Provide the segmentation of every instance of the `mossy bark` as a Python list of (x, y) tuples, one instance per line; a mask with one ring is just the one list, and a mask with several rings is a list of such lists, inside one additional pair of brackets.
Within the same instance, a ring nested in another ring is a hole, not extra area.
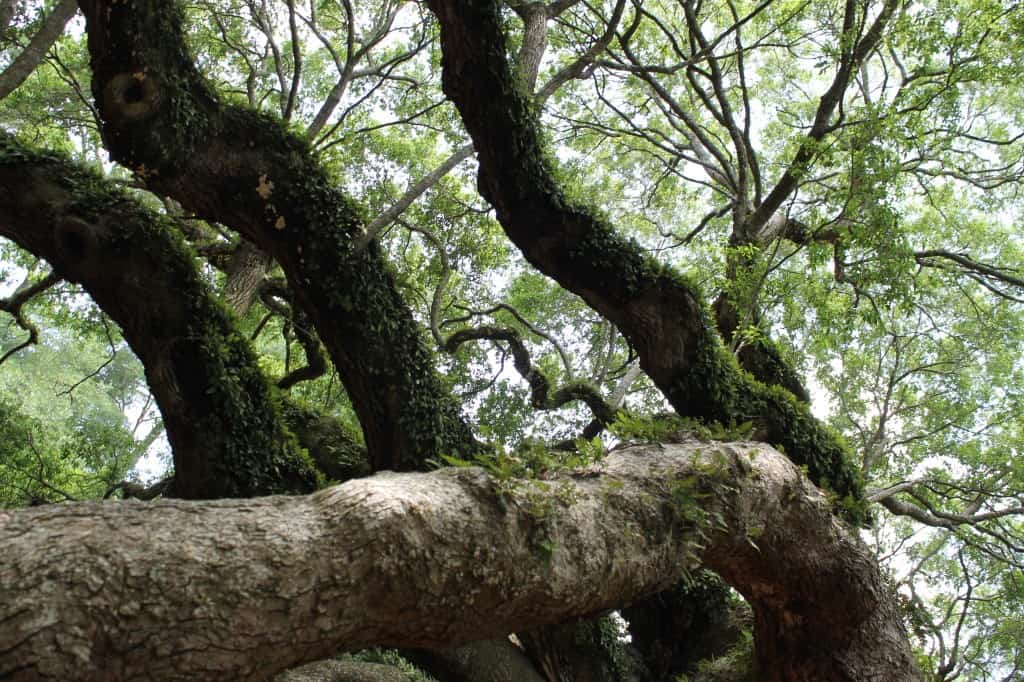
[(280, 120), (259, 112), (223, 105), (198, 73), (184, 45), (178, 3), (117, 3), (83, 0), (79, 3), (86, 17), (95, 98), (102, 116), (104, 144), (114, 159), (136, 172), (153, 190), (171, 196), (198, 215), (232, 227), (278, 261), (285, 273), (299, 306), (309, 315), (334, 363), (357, 412), (374, 469), (414, 470), (439, 453), (466, 454), (477, 447), (458, 405), (439, 380), (422, 332), (397, 289), (394, 277), (375, 243), (359, 246), (364, 220), (359, 208), (337, 188), (305, 142), (287, 130)]
[(850, 502), (849, 519), (863, 522), (864, 514), (856, 505), (862, 497), (862, 483), (850, 464), (845, 447), (813, 418), (807, 406), (782, 389), (767, 386), (740, 369), (734, 356), (723, 347), (698, 286), (645, 255), (636, 243), (623, 238), (592, 209), (571, 203), (558, 185), (545, 154), (531, 100), (519, 88), (509, 66), (499, 3), (492, 0), (430, 0), (428, 4), (440, 20), (444, 90), (458, 109), (476, 147), (480, 164), (478, 187), (494, 208), (506, 233), (534, 266), (580, 297), (617, 326), (639, 354), (641, 366), (679, 414), (736, 423), (758, 418), (766, 425), (766, 440), (782, 446), (793, 461), (806, 466), (812, 479)]
[[(618, 450), (593, 467), (557, 475), (543, 491), (527, 483), (498, 495), (495, 480), (478, 468), (445, 469), (427, 474), (381, 474), (309, 495), (205, 502), (175, 501), (61, 504), (0, 514), (0, 641), (10, 643), (0, 659), (0, 678), (14, 680), (114, 680), (147, 677), (165, 680), (261, 680), (295, 664), (369, 646), (438, 648), (529, 629), (617, 607), (675, 583), (700, 563), (709, 566), (744, 594), (753, 609), (759, 665), (767, 682), (887, 680), (901, 682), (920, 680), (890, 585), (868, 548), (836, 521), (823, 497), (787, 459), (763, 445), (693, 443)], [(686, 481), (714, 523), (680, 513), (679, 485)], [(551, 552), (538, 551), (536, 503), (540, 497), (556, 508), (544, 529)], [(117, 542), (110, 542), (110, 528), (118, 528)]]
[(35, 152), (0, 132), (0, 233), (47, 261), (64, 279), (81, 284), (105, 313), (120, 325), (124, 337), (144, 365), (147, 381), (161, 411), (174, 456), (175, 476), (173, 495), (188, 498), (246, 497), (281, 492), (309, 492), (317, 488), (319, 475), (279, 416), (276, 393), (258, 368), (253, 350), (235, 328), (233, 316), (216, 300), (195, 267), (194, 258), (169, 219), (149, 211), (94, 173), (54, 155)]

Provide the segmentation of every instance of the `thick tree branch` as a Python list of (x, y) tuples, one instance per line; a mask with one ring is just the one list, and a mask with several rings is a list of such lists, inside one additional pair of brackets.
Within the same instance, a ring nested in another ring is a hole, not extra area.
[(375, 243), (360, 250), (353, 246), (362, 232), (362, 214), (316, 161), (307, 144), (287, 132), (271, 117), (246, 109), (222, 105), (197, 72), (184, 46), (177, 3), (111, 3), (98, 0), (79, 0), (86, 17), (93, 72), (93, 91), (104, 119), (103, 140), (114, 158), (136, 172), (152, 189), (171, 196), (202, 217), (233, 227), (277, 260), (296, 293), (296, 302), (310, 317), (334, 363), (357, 412), (376, 469), (409, 469), (423, 467), (426, 460), (440, 452), (465, 453), (477, 447), (456, 403), (438, 379), (429, 350)]
[(296, 664), (371, 645), (438, 648), (554, 622), (620, 605), (673, 584), (701, 559), (741, 591), (753, 607), (765, 680), (882, 680), (901, 682), (919, 679), (890, 589), (869, 551), (833, 518), (828, 502), (787, 459), (765, 446), (694, 443), (630, 448), (582, 471), (564, 474), (542, 486), (525, 480), (496, 494), (494, 481), (478, 469), (448, 469), (428, 474), (381, 474), (303, 497), (274, 497), (245, 501), (64, 504), (0, 514), (0, 609), (0, 676), (10, 680), (113, 680), (137, 678), (257, 680)]
[(530, 262), (614, 323), (638, 352), (643, 369), (680, 414), (736, 423), (759, 417), (765, 422), (767, 440), (783, 445), (787, 453), (809, 469), (812, 479), (831, 486), (843, 497), (860, 498), (860, 483), (848, 464), (846, 450), (783, 389), (765, 387), (740, 371), (734, 359), (722, 346), (696, 285), (645, 255), (636, 244), (621, 237), (591, 210), (569, 203), (554, 177), (537, 135), (535, 114), (528, 98), (519, 90), (508, 66), (498, 4), (487, 0), (431, 0), (430, 5), (441, 23), (444, 90), (457, 106), (477, 149), (480, 162), (478, 185), (485, 198), (492, 204), (505, 231)]
[(101, 309), (115, 321), (145, 369), (147, 382), (159, 406), (174, 454), (177, 496), (196, 498), (257, 495), (288, 491), (309, 492), (317, 487), (316, 475), (301, 457), (296, 444), (277, 414), (275, 399), (250, 347), (237, 333), (234, 322), (215, 299), (194, 264), (193, 257), (175, 232), (174, 221), (146, 210), (98, 176), (50, 154), (35, 153), (0, 132), (0, 234), (48, 261), (59, 276), (82, 285)]

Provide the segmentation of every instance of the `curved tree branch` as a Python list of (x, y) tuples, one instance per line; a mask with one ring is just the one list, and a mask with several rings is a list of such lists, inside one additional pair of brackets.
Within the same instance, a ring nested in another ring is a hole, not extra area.
[(509, 328), (482, 325), (477, 327), (461, 330), (451, 334), (445, 342), (444, 348), (447, 352), (455, 353), (462, 344), (472, 340), (488, 340), (505, 342), (511, 347), (515, 368), (531, 387), (531, 404), (535, 409), (548, 410), (556, 409), (572, 401), (579, 400), (585, 403), (593, 413), (596, 420), (606, 425), (614, 420), (616, 412), (600, 394), (596, 387), (586, 382), (578, 381), (571, 382), (552, 392), (549, 380), (540, 369), (532, 364), (529, 352), (517, 330)]
[[(764, 680), (884, 680), (902, 682), (920, 679), (888, 585), (868, 550), (832, 517), (829, 503), (786, 458), (765, 446), (695, 443), (623, 449), (588, 469), (562, 474), (548, 486), (523, 480), (499, 496), (494, 481), (479, 469), (447, 469), (428, 474), (385, 474), (355, 481), (306, 497), (272, 497), (244, 501), (63, 504), (0, 514), (0, 640), (8, 644), (0, 658), (0, 675), (14, 682), (31, 679), (119, 680), (144, 674), (165, 679), (257, 680), (299, 663), (370, 645), (437, 648), (525, 629), (618, 606), (671, 585), (702, 561), (740, 590), (752, 605)], [(538, 501), (550, 498), (551, 512), (538, 515)], [(109, 542), (109, 528), (118, 528), (117, 543)]]
[(0, 132), (0, 234), (49, 262), (57, 275), (81, 284), (101, 309), (121, 327), (123, 335), (145, 368), (147, 381), (159, 407), (174, 454), (177, 496), (195, 498), (246, 496), (288, 491), (308, 492), (317, 488), (316, 476), (303, 459), (278, 414), (271, 389), (257, 365), (252, 349), (238, 336), (233, 321), (208, 288), (170, 218), (150, 212), (86, 168), (80, 168), (51, 154), (36, 153)]
[(0, 310), (4, 311), (13, 316), (18, 326), (29, 334), (28, 338), (23, 342), (11, 348), (0, 357), (0, 364), (2, 364), (13, 355), (38, 342), (39, 330), (23, 313), (22, 307), (36, 296), (64, 280), (52, 271), (41, 279), (33, 283), (25, 282), (9, 297), (5, 299), (0, 299)]
[(429, 4), (441, 23), (443, 89), (457, 106), (477, 149), (480, 162), (478, 186), (485, 198), (495, 207), (498, 220), (528, 261), (614, 323), (639, 354), (641, 366), (679, 414), (733, 423), (762, 418), (768, 441), (782, 445), (793, 460), (808, 467), (812, 479), (829, 485), (842, 497), (861, 498), (861, 484), (850, 466), (846, 449), (783, 389), (767, 387), (743, 373), (721, 343), (706, 310), (702, 296), (694, 284), (644, 254), (636, 243), (625, 240), (591, 210), (569, 202), (553, 175), (538, 136), (536, 116), (527, 97), (517, 88), (508, 63), (499, 4), (486, 0), (431, 0)]
[(153, 190), (171, 196), (198, 215), (234, 228), (278, 261), (297, 295), (295, 303), (309, 315), (336, 367), (359, 417), (375, 469), (418, 469), (439, 452), (467, 454), (478, 447), (458, 405), (437, 376), (432, 357), (382, 255), (375, 244), (357, 250), (354, 243), (362, 233), (363, 215), (317, 162), (307, 144), (284, 130), (276, 119), (248, 109), (223, 105), (198, 73), (184, 46), (179, 3), (111, 3), (101, 0), (79, 0), (86, 18), (93, 75), (93, 90), (104, 120), (104, 143), (112, 157), (137, 173)]

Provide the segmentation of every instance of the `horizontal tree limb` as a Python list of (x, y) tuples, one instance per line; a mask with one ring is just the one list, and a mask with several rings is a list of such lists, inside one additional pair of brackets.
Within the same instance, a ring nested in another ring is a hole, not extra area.
[(381, 474), (301, 497), (269, 497), (249, 500), (74, 503), (0, 513), (0, 678), (11, 680), (67, 679), (258, 680), (300, 663), (371, 645), (438, 648), (526, 629), (623, 605), (673, 584), (703, 561), (746, 596), (755, 613), (755, 635), (765, 680), (918, 680), (890, 589), (866, 548), (830, 512), (830, 503), (786, 458), (763, 444), (688, 443), (636, 446), (613, 453), (595, 466), (542, 481), (496, 481), (477, 468), (444, 469), (427, 474)]

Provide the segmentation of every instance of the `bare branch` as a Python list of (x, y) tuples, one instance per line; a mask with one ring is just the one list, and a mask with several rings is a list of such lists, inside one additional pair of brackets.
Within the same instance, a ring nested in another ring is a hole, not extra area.
[(0, 364), (4, 363), (7, 359), (24, 349), (38, 342), (39, 334), (38, 328), (24, 315), (23, 306), (33, 298), (63, 281), (64, 280), (52, 271), (35, 283), (24, 282), (11, 296), (5, 299), (0, 299), (0, 309), (12, 315), (20, 328), (28, 332), (29, 336), (25, 341), (8, 350), (0, 359)]

